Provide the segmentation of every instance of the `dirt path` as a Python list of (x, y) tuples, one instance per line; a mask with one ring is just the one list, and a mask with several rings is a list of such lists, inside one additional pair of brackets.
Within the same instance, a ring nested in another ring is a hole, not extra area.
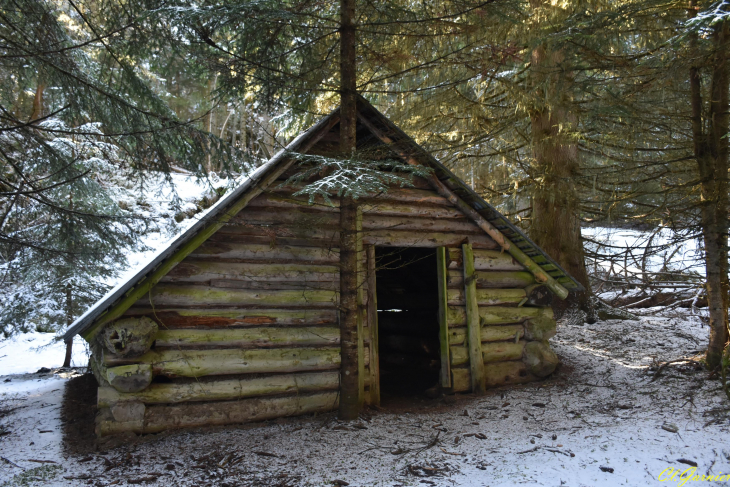
[[(706, 344), (707, 328), (687, 317), (653, 317), (635, 321), (608, 321), (589, 326), (560, 325), (557, 337), (551, 341), (564, 363), (558, 373), (543, 383), (491, 391), (486, 397), (457, 396), (415, 406), (408, 412), (370, 411), (357, 423), (339, 423), (332, 414), (225, 428), (176, 432), (155, 436), (102, 453), (65, 455), (57, 444), (47, 458), (62, 466), (36, 485), (56, 485), (263, 486), (320, 486), (327, 485), (384, 486), (444, 485), (467, 486), (560, 485), (577, 486), (616, 485), (678, 485), (678, 480), (661, 482), (656, 478), (664, 471), (693, 469), (694, 474), (718, 475), (730, 472), (730, 404), (721, 393), (718, 380), (709, 380), (701, 366), (688, 360), (659, 368), (659, 363), (682, 358), (688, 352), (700, 352)], [(0, 422), (10, 433), (0, 438), (1, 455), (22, 468), (40, 467), (26, 460), (37, 452), (16, 448), (31, 437), (13, 423), (18, 412), (9, 412)], [(2, 481), (20, 473), (18, 469), (4, 462), (0, 467)], [(690, 482), (685, 485), (730, 485), (728, 481)], [(3, 404), (10, 404), (12, 398), (2, 395)], [(45, 402), (58, 400), (50, 395)]]

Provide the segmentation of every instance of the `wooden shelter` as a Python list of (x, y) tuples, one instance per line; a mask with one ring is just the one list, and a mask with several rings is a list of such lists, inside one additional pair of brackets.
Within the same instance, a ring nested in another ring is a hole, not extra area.
[[(157, 255), (141, 272), (105, 296), (67, 331), (66, 341), (80, 333), (92, 350), (91, 367), (99, 383), (97, 435), (126, 432), (151, 433), (173, 428), (234, 423), (337, 409), (339, 392), (340, 332), (338, 321), (339, 212), (337, 205), (309, 204), (306, 198), (294, 197), (297, 188), (284, 184), (298, 170), (296, 154), (332, 155), (337, 149), (339, 117), (337, 109), (300, 136), (209, 210), (198, 222)], [(363, 404), (379, 404), (382, 395), (410, 388), (460, 392), (529, 381), (550, 375), (558, 362), (547, 341), (556, 332), (550, 302), (553, 294), (563, 298), (581, 286), (505, 218), (361, 97), (358, 102), (357, 147), (378, 158), (389, 157), (431, 168), (431, 177), (415, 178), (413, 188), (396, 188), (360, 201), (358, 213), (359, 255), (358, 385)]]

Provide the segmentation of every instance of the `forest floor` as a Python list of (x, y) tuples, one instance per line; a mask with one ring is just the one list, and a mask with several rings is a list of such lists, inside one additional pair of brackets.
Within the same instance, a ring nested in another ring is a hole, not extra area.
[[(558, 334), (551, 342), (563, 362), (558, 372), (544, 382), (492, 390), (484, 397), (463, 395), (417, 400), (407, 409), (369, 409), (358, 422), (339, 422), (333, 413), (230, 427), (180, 431), (142, 437), (113, 448), (98, 450), (90, 439), (94, 393), (75, 372), (0, 376), (0, 486), (27, 485), (272, 486), (513, 486), (681, 485), (679, 478), (661, 482), (672, 469), (703, 475), (730, 474), (730, 405), (716, 378), (711, 378), (696, 360), (706, 345), (708, 328), (684, 312), (670, 316), (643, 316), (640, 321), (607, 320), (591, 325), (559, 324)], [(730, 485), (730, 481), (690, 482), (684, 485)]]

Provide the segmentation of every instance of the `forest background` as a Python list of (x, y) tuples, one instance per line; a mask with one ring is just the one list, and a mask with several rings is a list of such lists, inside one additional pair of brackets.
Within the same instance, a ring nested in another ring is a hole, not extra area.
[[(512, 220), (588, 289), (569, 300), (589, 322), (619, 306), (637, 309), (644, 304), (704, 308), (699, 314), (709, 325), (708, 365), (712, 370), (728, 360), (728, 175), (730, 4), (725, 2), (636, 0), (626, 1), (491, 0), (389, 1), (268, 0), (211, 2), (180, 0), (0, 0), (0, 320), (5, 336), (29, 330), (61, 332), (109, 289), (131, 253), (143, 250), (146, 236), (154, 232), (173, 232), (211, 204), (240, 177), (261, 164), (316, 119), (340, 105), (347, 75), (356, 90)], [(199, 178), (209, 188), (191, 208), (173, 194), (164, 206), (158, 202), (162, 190), (181, 178)], [(592, 238), (592, 228), (628, 228), (646, 237), (635, 244)], [(687, 241), (697, 253), (678, 264), (677, 253)], [(346, 33), (354, 40), (355, 52), (347, 53), (340, 41)]]

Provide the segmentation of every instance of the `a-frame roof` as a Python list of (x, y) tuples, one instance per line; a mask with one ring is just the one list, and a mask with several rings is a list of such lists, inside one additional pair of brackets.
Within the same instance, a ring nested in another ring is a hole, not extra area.
[[(267, 162), (254, 171), (233, 190), (205, 212), (195, 224), (162, 249), (138, 272), (131, 278), (115, 287), (73, 323), (64, 336), (64, 340), (71, 340), (76, 334), (85, 334), (99, 318), (106, 319), (105, 315), (130, 299), (138, 288), (148, 289), (170, 270), (192, 244), (196, 247), (245, 206), (247, 202), (273, 182), (291, 163), (291, 153), (306, 153), (321, 140), (340, 120), (338, 108), (300, 135)], [(361, 141), (371, 149), (382, 146), (401, 157), (408, 158), (431, 168), (439, 181), (504, 235), (512, 246), (522, 251), (546, 273), (568, 290), (580, 291), (584, 288), (533, 242), (517, 227), (510, 222), (473, 190), (375, 108), (363, 97), (358, 98), (358, 147)]]

